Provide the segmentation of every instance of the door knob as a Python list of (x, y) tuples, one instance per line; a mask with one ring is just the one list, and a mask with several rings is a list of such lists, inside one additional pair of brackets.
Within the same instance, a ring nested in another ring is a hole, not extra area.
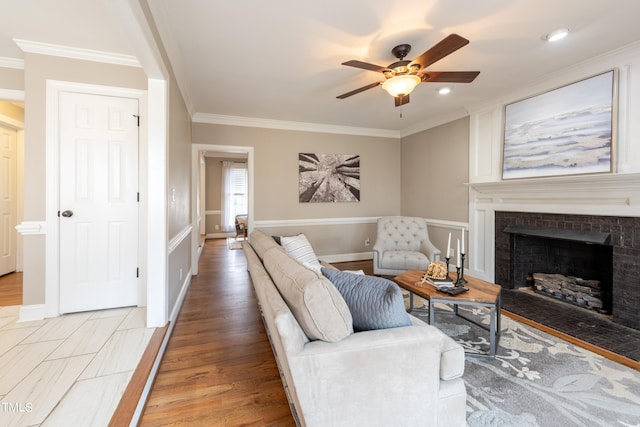
[(73, 211), (69, 210), (66, 210), (61, 213), (61, 216), (65, 217), (69, 217), (73, 216)]

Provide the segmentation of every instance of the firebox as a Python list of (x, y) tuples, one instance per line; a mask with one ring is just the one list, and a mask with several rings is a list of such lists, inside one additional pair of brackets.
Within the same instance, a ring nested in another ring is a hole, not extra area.
[[(535, 276), (541, 281), (547, 281), (553, 294), (562, 283), (578, 278), (578, 282), (570, 283), (567, 293), (571, 298), (574, 293), (580, 293), (579, 299), (590, 292), (584, 287), (594, 287), (593, 294), (602, 293), (602, 311), (611, 314), (614, 322), (640, 330), (640, 316), (638, 308), (640, 304), (640, 218), (590, 215), (556, 214), (495, 211), (495, 281), (507, 289), (535, 285)], [(591, 301), (587, 305), (597, 308), (598, 303)]]

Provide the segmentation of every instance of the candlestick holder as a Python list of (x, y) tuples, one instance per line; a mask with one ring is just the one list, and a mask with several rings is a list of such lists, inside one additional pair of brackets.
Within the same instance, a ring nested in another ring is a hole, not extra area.
[(459, 273), (459, 277), (457, 283), (460, 283), (461, 285), (468, 282), (464, 277), (464, 266), (465, 254), (463, 253), (461, 253), (461, 268)]
[(457, 281), (456, 279), (455, 283), (454, 283), (456, 287), (461, 287), (463, 286), (461, 280), (460, 282), (461, 273), (461, 269), (460, 267), (456, 267)]
[(448, 281), (452, 281), (452, 280), (449, 275), (449, 271), (450, 257), (445, 257), (446, 263), (446, 272), (447, 272), (445, 280)]

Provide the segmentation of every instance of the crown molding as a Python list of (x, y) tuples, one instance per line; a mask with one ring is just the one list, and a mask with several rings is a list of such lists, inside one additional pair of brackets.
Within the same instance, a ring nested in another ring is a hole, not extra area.
[(418, 123), (414, 125), (401, 130), (400, 135), (402, 138), (410, 136), (414, 134), (446, 124), (465, 117), (469, 116), (469, 111), (462, 109), (447, 114), (436, 116), (428, 120)]
[(23, 59), (4, 57), (0, 57), (0, 67), (5, 68), (22, 69), (23, 71), (24, 67), (24, 61)]
[(18, 39), (12, 39), (20, 48), (24, 52), (61, 57), (84, 60), (114, 64), (135, 67), (142, 67), (135, 56), (121, 54), (59, 45), (31, 41)]
[(202, 113), (195, 113), (192, 117), (192, 121), (196, 123), (202, 123), (264, 128), (297, 131), (325, 133), (349, 135), (378, 137), (387, 138), (400, 139), (400, 132), (392, 130), (331, 125), (314, 123), (299, 122), (262, 119), (246, 117), (221, 115)]

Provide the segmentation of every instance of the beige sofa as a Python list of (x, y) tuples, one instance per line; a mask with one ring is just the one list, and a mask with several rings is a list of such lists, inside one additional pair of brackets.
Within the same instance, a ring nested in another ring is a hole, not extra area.
[[(259, 230), (254, 230), (243, 246), (265, 325), (268, 333), (294, 417), (298, 425), (314, 427), (343, 426), (465, 426), (466, 392), (462, 376), (464, 368), (464, 353), (462, 347), (437, 329), (410, 315), (411, 326), (356, 332), (345, 330), (345, 323), (350, 321), (349, 313), (345, 313), (328, 280), (290, 257), (274, 239)], [(330, 324), (323, 332), (323, 324)], [(282, 291), (290, 303), (285, 302)]]

